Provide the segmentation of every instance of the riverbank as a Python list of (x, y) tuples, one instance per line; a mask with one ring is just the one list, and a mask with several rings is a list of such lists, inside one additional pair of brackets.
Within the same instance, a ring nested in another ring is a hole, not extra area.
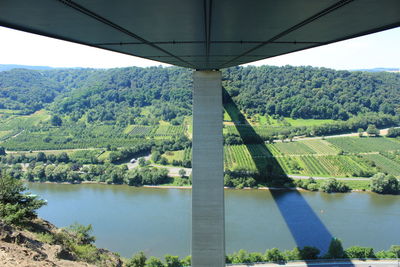
[(252, 266), (257, 267), (280, 267), (284, 266), (293, 267), (321, 266), (337, 266), (342, 265), (340, 266), (357, 267), (369, 267), (378, 265), (384, 267), (389, 267), (398, 266), (398, 260), (382, 260), (372, 259), (370, 260), (349, 260), (337, 261), (329, 260), (321, 261), (323, 260), (307, 261), (299, 261), (289, 262), (285, 264), (277, 263), (263, 263), (241, 264), (228, 264), (225, 266), (246, 267)]
[[(374, 194), (365, 192), (349, 194), (331, 194), (307, 191), (283, 190), (269, 191), (265, 188), (258, 190), (246, 189), (242, 190), (232, 189), (225, 189), (225, 204), (227, 243), (227, 253), (243, 250), (264, 252), (266, 248), (279, 248), (281, 251), (299, 246), (315, 246), (326, 252), (331, 236), (341, 237), (345, 247), (356, 245), (373, 247), (379, 250), (387, 249), (393, 244), (397, 244), (400, 229), (392, 227), (397, 223), (400, 212), (398, 204), (399, 196)], [(96, 245), (119, 253), (128, 258), (138, 251), (143, 251), (147, 255), (161, 258), (166, 254), (177, 255), (184, 257), (190, 254), (191, 192), (190, 188), (179, 189), (168, 189), (164, 186), (159, 188), (149, 187), (132, 187), (124, 185), (106, 186), (102, 184), (63, 185), (39, 183), (28, 184), (30, 192), (46, 200), (48, 204), (38, 211), (38, 215), (60, 227), (64, 227), (77, 222), (93, 225), (93, 234), (97, 237)]]
[[(224, 189), (233, 190), (262, 190), (285, 191), (293, 191), (308, 192), (312, 192), (311, 190), (307, 190), (303, 188), (299, 187), (268, 187), (264, 186), (256, 187), (242, 187), (244, 188), (226, 187), (225, 185)], [(108, 186), (121, 185), (119, 184), (111, 184), (104, 182), (95, 181), (69, 182), (56, 182), (46, 181), (44, 182), (31, 182), (29, 183), (47, 184), (68, 185), (91, 184), (95, 184)], [(170, 189), (192, 189), (192, 186), (183, 186), (168, 184), (162, 185), (152, 185), (134, 186), (130, 186), (125, 184), (121, 184), (128, 187), (143, 188), (147, 188)], [(365, 189), (352, 189), (345, 193), (358, 193), (362, 192), (373, 193), (371, 190)], [(29, 181), (24, 180), (28, 183)]]
[[(77, 238), (76, 233), (70, 232), (62, 228), (58, 228), (49, 222), (39, 218), (30, 221), (29, 227), (24, 229), (4, 224), (0, 221), (0, 265), (4, 267), (25, 266), (56, 267), (91, 267), (100, 266), (119, 267), (128, 266), (129, 259), (124, 259), (115, 253), (105, 249), (98, 249), (96, 246), (88, 244), (84, 245), (72, 245), (71, 240)], [(270, 249), (265, 254), (259, 253), (249, 253), (244, 250), (227, 255), (228, 262), (238, 262), (237, 256), (238, 254), (244, 262), (249, 262), (253, 259), (266, 262), (238, 263), (228, 263), (224, 266), (229, 266), (244, 267), (248, 266), (261, 267), (270, 267), (287, 266), (292, 267), (323, 266), (343, 265), (357, 267), (368, 267), (376, 265), (381, 265), (385, 267), (395, 266), (398, 260), (394, 259), (381, 259), (377, 258), (371, 259), (338, 259), (332, 260), (326, 259), (300, 260), (301, 254), (297, 253), (303, 248), (298, 248), (287, 252), (274, 249)], [(177, 256), (180, 266), (190, 266), (190, 256), (181, 259)], [(277, 262), (272, 262), (274, 257), (267, 256), (273, 251), (282, 259)], [(147, 263), (148, 258), (141, 252), (134, 255), (132, 258), (136, 257), (141, 258)], [(379, 252), (375, 255), (382, 256), (390, 256), (392, 252), (390, 250)], [(77, 246), (83, 247), (84, 250), (75, 248)], [(374, 251), (371, 247), (372, 252), (371, 256), (375, 256)], [(287, 257), (293, 257), (293, 254), (295, 258), (291, 260)], [(162, 258), (158, 260), (161, 262)]]

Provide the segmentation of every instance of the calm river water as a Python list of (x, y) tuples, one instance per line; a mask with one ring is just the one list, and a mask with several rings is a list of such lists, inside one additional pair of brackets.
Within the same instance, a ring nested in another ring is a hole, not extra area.
[[(385, 196), (369, 193), (332, 194), (290, 191), (284, 192), (261, 190), (225, 190), (226, 220), (226, 247), (228, 253), (241, 249), (263, 252), (268, 248), (291, 249), (296, 246), (312, 245), (326, 251), (331, 236), (341, 238), (345, 247), (356, 245), (375, 247), (375, 250), (387, 249), (393, 244), (400, 244), (400, 196)], [(48, 201), (48, 205), (39, 210), (39, 216), (62, 228), (75, 222), (93, 225), (97, 245), (119, 253), (127, 258), (139, 251), (143, 251), (149, 256), (162, 256), (166, 254), (185, 256), (190, 254), (191, 190), (181, 189), (136, 188), (127, 186), (86, 184), (78, 185), (50, 184), (29, 184), (31, 192), (39, 195)]]

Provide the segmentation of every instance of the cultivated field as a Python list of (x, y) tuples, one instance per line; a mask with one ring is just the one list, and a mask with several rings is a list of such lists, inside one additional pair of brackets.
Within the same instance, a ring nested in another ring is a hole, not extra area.
[(132, 126), (130, 130), (129, 134), (133, 136), (142, 136), (144, 137), (151, 134), (153, 131), (153, 127), (149, 126), (133, 125), (129, 125)]
[(178, 126), (166, 125), (159, 125), (154, 135), (159, 136), (171, 136), (180, 135), (184, 134), (185, 130), (185, 127), (182, 125)]
[(374, 162), (376, 166), (382, 170), (384, 172), (386, 172), (392, 174), (396, 176), (400, 176), (400, 164), (380, 154), (367, 154), (362, 156)]
[(316, 154), (329, 155), (336, 154), (339, 152), (337, 148), (336, 148), (330, 143), (324, 140), (317, 139), (315, 140), (306, 140), (302, 142), (304, 144), (313, 150)]
[(331, 138), (327, 139), (327, 141), (346, 152), (353, 153), (378, 152), (400, 150), (400, 143), (391, 139), (382, 137), (366, 137), (362, 138), (356, 137), (342, 137), (338, 138)]
[(283, 144), (282, 142), (273, 144), (280, 152), (281, 154), (288, 155), (296, 155), (311, 154), (315, 154), (316, 152), (308, 146), (302, 142), (298, 142), (284, 143)]
[[(393, 150), (393, 146), (387, 146), (381, 147), (377, 145), (377, 141), (384, 144), (396, 144), (398, 141), (385, 138), (362, 138), (363, 147), (351, 150), (347, 153), (339, 153), (344, 146), (340, 148), (325, 140), (306, 140), (302, 141), (266, 144), (229, 145), (224, 147), (224, 161), (225, 169), (234, 170), (264, 171), (267, 166), (278, 164), (283, 171), (288, 174), (321, 177), (369, 177), (377, 172), (385, 172), (400, 177), (400, 149), (397, 153), (391, 152), (383, 155), (376, 151), (365, 153), (371, 140), (370, 152), (374, 148), (381, 151), (385, 149), (389, 151)], [(190, 153), (182, 150), (180, 151), (168, 152), (163, 155), (170, 163), (174, 160), (181, 161), (190, 159)], [(335, 139), (335, 144), (340, 143), (342, 144), (355, 141), (350, 138), (344, 137)], [(350, 140), (341, 140), (338, 139), (350, 139)], [(359, 151), (364, 151), (361, 155)]]
[[(281, 142), (273, 144), (241, 145), (226, 146), (224, 150), (225, 154), (225, 168), (232, 169), (238, 168), (243, 169), (256, 170), (261, 166), (265, 166), (272, 162), (278, 162), (282, 169), (289, 174), (295, 174), (309, 176), (334, 177), (359, 177), (370, 176), (374, 173), (381, 171), (392, 174), (396, 176), (400, 176), (400, 161), (397, 154), (393, 152), (383, 155), (383, 151), (393, 151), (397, 147), (400, 154), (400, 147), (398, 142), (394, 139), (382, 138), (335, 138), (332, 143), (325, 140), (308, 140), (293, 142)], [(347, 152), (342, 155), (341, 150)]]

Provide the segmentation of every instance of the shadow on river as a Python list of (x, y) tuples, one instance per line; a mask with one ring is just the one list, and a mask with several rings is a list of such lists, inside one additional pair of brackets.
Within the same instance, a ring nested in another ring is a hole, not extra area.
[[(290, 196), (290, 201), (287, 200), (288, 195), (284, 191), (276, 190), (270, 190), (271, 194), (298, 247), (311, 246), (317, 247), (321, 250), (321, 254), (326, 252), (333, 237), (332, 235), (320, 219), (301, 194), (300, 192), (294, 191)], [(229, 108), (225, 108), (226, 112), (233, 118), (238, 118), (234, 124), (243, 142), (247, 147), (257, 169), (258, 177), (258, 181), (268, 184), (269, 186), (282, 185), (288, 178), (276, 159), (272, 155), (269, 151), (262, 138), (256, 132), (236, 105), (227, 91), (223, 89), (224, 106), (229, 105)], [(265, 151), (269, 154), (262, 158), (253, 151), (249, 146), (255, 144), (262, 146)], [(266, 220), (266, 227), (271, 227)]]

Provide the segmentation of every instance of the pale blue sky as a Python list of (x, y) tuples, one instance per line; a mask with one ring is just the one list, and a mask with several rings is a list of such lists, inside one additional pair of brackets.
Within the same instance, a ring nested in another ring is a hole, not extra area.
[[(135, 66), (139, 66), (144, 67), (149, 66), (162, 65), (158, 62), (147, 60), (103, 50), (23, 32), (0, 27), (0, 64), (40, 65), (41, 66), (64, 67), (81, 67), (104, 68)], [(326, 67), (336, 69), (362, 69), (382, 67), (389, 68), (400, 68), (400, 26), (398, 28), (349, 40), (273, 58), (251, 63), (248, 65), (293, 65), (297, 66), (304, 65), (309, 65), (319, 67)]]

